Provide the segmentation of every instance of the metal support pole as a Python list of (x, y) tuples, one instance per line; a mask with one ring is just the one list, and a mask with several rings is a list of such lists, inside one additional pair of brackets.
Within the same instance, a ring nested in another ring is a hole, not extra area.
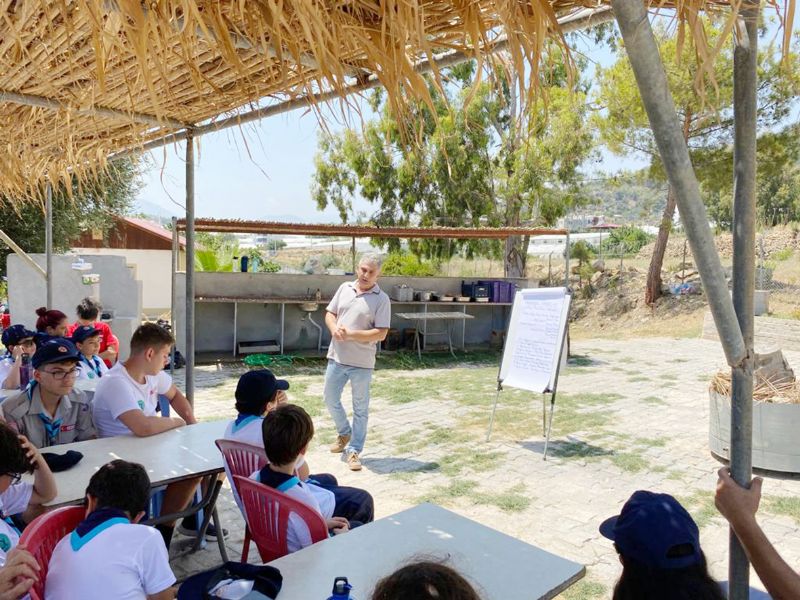
[(49, 310), (53, 309), (53, 271), (52, 264), (53, 242), (53, 223), (52, 200), (52, 184), (48, 181), (46, 185), (45, 220), (45, 243), (46, 273), (46, 305)]
[(740, 365), (747, 355), (744, 339), (736, 317), (719, 257), (715, 249), (706, 211), (700, 195), (699, 187), (677, 115), (656, 41), (648, 17), (645, 5), (639, 0), (612, 0), (612, 6), (622, 34), (626, 49), (669, 182), (675, 193), (680, 213), (727, 360), (730, 366)]
[(566, 235), (565, 250), (565, 274), (564, 287), (569, 289), (569, 279), (570, 275), (569, 271), (570, 267), (570, 236), (568, 231)]
[(185, 390), (186, 396), (192, 406), (194, 399), (195, 330), (194, 310), (195, 288), (194, 282), (195, 240), (194, 223), (195, 215), (194, 178), (194, 135), (192, 129), (187, 129), (186, 146), (186, 169), (185, 176), (186, 198), (186, 258), (185, 281), (185, 301), (186, 305), (185, 316), (185, 343), (186, 357)]
[[(176, 294), (177, 272), (179, 268), (179, 236), (177, 228), (177, 218), (172, 216), (172, 234), (171, 279), (171, 293), (170, 316), (170, 323), (172, 330), (174, 336), (177, 332), (176, 315)], [(173, 344), (171, 355), (170, 375), (174, 377), (175, 361), (175, 348)]]
[[(734, 100), (734, 152), (733, 245), (733, 303), (747, 353), (746, 359), (739, 365), (732, 366), (730, 465), (732, 477), (741, 485), (748, 486), (752, 475), (752, 413), (754, 354), (753, 346), (754, 328), (754, 293), (756, 197), (756, 175), (757, 53), (759, 4), (745, 1), (741, 7), (734, 33), (734, 68), (733, 72)], [(742, 546), (731, 528), (729, 535), (729, 600), (746, 600), (749, 596), (749, 562)]]
[(355, 275), (357, 266), (356, 261), (356, 244), (355, 237), (351, 237), (351, 248), (352, 270)]

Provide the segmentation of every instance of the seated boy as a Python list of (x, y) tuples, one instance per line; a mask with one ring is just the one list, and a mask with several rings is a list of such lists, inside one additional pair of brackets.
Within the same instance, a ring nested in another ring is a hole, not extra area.
[(24, 325), (18, 324), (2, 330), (2, 343), (7, 349), (7, 353), (0, 361), (0, 386), (4, 389), (19, 389), (21, 384), (20, 369), (22, 362), (22, 355), (27, 353), (30, 357), (35, 353), (36, 347), (34, 339), (36, 332), (26, 329)]
[[(303, 502), (321, 514), (326, 521), (328, 528), (335, 534), (346, 532), (349, 528), (373, 521), (374, 516), (374, 502), (369, 492), (355, 488), (332, 486), (327, 489), (310, 482), (303, 482), (295, 474), (297, 459), (305, 454), (314, 432), (313, 422), (307, 412), (301, 407), (286, 403), (267, 413), (263, 420), (262, 432), (264, 448), (269, 464), (259, 471), (252, 474), (251, 478), (276, 489)], [(287, 545), (289, 552), (293, 552), (311, 544), (310, 535), (306, 526), (296, 515), (290, 515), (287, 535)]]
[(89, 401), (84, 393), (74, 388), (77, 373), (78, 351), (70, 341), (63, 338), (52, 338), (42, 344), (32, 357), (33, 378), (28, 388), (7, 399), (2, 405), (2, 410), (9, 425), (28, 438), (35, 447), (40, 448), (97, 438), (97, 433), (93, 424)]
[(76, 308), (77, 316), (77, 321), (68, 327), (68, 335), (71, 336), (77, 328), (87, 325), (92, 326), (100, 332), (101, 336), (99, 350), (96, 352), (109, 368), (118, 361), (119, 342), (112, 332), (108, 324), (100, 320), (101, 304), (91, 298), (85, 297)]
[[(7, 520), (9, 516), (23, 513), (29, 508), (39, 509), (41, 505), (55, 498), (57, 491), (55, 480), (52, 473), (39, 452), (24, 436), (20, 436), (5, 424), (0, 423), (0, 494), (0, 568), (5, 564), (7, 554), (19, 541), (20, 531)], [(34, 473), (34, 483), (19, 482), (23, 473)]]
[(99, 379), (109, 370), (104, 361), (98, 354), (101, 341), (101, 331), (90, 325), (81, 325), (76, 328), (72, 334), (71, 340), (75, 345), (80, 353), (78, 365), (78, 379)]
[(168, 554), (159, 534), (155, 529), (138, 523), (144, 517), (150, 494), (150, 483), (147, 473), (141, 465), (121, 460), (115, 460), (101, 467), (91, 478), (86, 491), (86, 517), (71, 534), (64, 537), (56, 546), (50, 559), (44, 596), (48, 600), (104, 600), (111, 597), (161, 600), (174, 598), (173, 585), (176, 579), (169, 565)]
[[(153, 323), (146, 323), (138, 327), (131, 338), (129, 359), (116, 364), (99, 380), (92, 403), (94, 423), (101, 438), (131, 434), (141, 437), (151, 436), (188, 424), (196, 423), (192, 408), (187, 399), (172, 382), (171, 376), (163, 369), (174, 340), (168, 331)], [(179, 512), (188, 506), (201, 479), (197, 478), (168, 484), (162, 504), (162, 514)], [(158, 395), (166, 395), (172, 407), (181, 416), (163, 417), (157, 414)], [(161, 531), (168, 549), (174, 532), (174, 522), (155, 526)], [(209, 525), (207, 537), (215, 537), (214, 525)], [(183, 524), (186, 530), (194, 529), (193, 520)]]

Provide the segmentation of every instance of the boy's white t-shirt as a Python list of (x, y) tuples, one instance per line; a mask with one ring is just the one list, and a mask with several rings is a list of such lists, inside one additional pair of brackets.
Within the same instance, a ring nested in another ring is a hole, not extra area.
[(110, 437), (132, 433), (119, 419), (119, 415), (132, 410), (141, 409), (146, 416), (155, 416), (158, 403), (158, 396), (167, 392), (172, 387), (172, 379), (166, 371), (161, 371), (155, 376), (146, 376), (144, 385), (136, 382), (129, 374), (122, 362), (118, 362), (98, 382), (92, 403), (94, 423), (100, 437)]
[[(236, 420), (231, 421), (228, 425), (223, 435), (223, 439), (249, 444), (264, 449), (262, 429), (263, 416), (251, 415), (244, 419), (237, 425)], [(234, 486), (232, 484), (232, 490), (235, 501), (244, 515), (243, 505)], [(224, 466), (228, 481), (234, 484), (233, 476), (226, 461), (224, 461)], [(300, 455), (295, 465), (295, 470), (299, 469), (305, 462), (304, 456)]]
[(29, 505), (33, 490), (33, 485), (28, 482), (21, 482), (10, 486), (4, 493), (0, 494), (0, 514), (2, 514), (3, 519), (0, 519), (0, 567), (5, 566), (6, 556), (9, 551), (19, 543), (20, 532), (4, 519), (9, 516), (21, 513), (25, 511)]
[[(333, 516), (335, 505), (335, 497), (333, 493), (315, 485), (301, 482), (282, 492), (296, 499), (310, 507), (323, 516), (326, 521)], [(303, 519), (293, 512), (289, 517), (287, 532), (287, 549), (291, 553), (313, 544), (308, 527)], [(260, 482), (260, 472), (256, 471), (249, 478)], [(322, 499), (322, 504), (318, 501)]]
[(72, 534), (67, 535), (56, 545), (50, 560), (45, 589), (45, 600), (106, 600), (111, 597), (117, 600), (146, 600), (148, 595), (159, 593), (173, 585), (176, 579), (170, 567), (167, 551), (161, 534), (154, 528), (144, 525), (125, 523), (117, 523), (100, 530), (102, 525), (85, 537), (91, 536), (97, 530), (96, 535), (89, 539), (77, 550), (73, 549)]
[[(77, 365), (78, 370), (77, 379), (97, 379), (105, 375), (109, 370), (104, 361), (99, 356), (95, 355), (90, 359), (82, 358)], [(99, 370), (99, 375), (95, 372)]]

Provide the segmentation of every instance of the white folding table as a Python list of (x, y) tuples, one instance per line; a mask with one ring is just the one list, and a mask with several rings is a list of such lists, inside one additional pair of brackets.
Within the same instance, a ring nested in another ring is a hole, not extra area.
[[(148, 437), (125, 435), (65, 444), (45, 449), (46, 452), (64, 453), (70, 449), (83, 453), (81, 461), (68, 470), (54, 474), (58, 490), (56, 498), (46, 504), (51, 508), (82, 503), (90, 477), (101, 467), (112, 460), (121, 459), (142, 464), (147, 472), (153, 488), (182, 480), (200, 477), (209, 477), (209, 485), (201, 503), (209, 515), (204, 521), (214, 512), (218, 491), (217, 474), (224, 472), (223, 459), (214, 441), (223, 437), (227, 422), (223, 420), (188, 425)], [(218, 542), (223, 559), (227, 560), (223, 538), (219, 535)], [(159, 520), (169, 519), (169, 515), (163, 515)]]
[(280, 594), (281, 600), (300, 600), (329, 597), (335, 576), (346, 576), (353, 587), (353, 595), (357, 598), (368, 598), (377, 581), (405, 564), (420, 558), (443, 560), (467, 578), (485, 600), (543, 600), (552, 598), (584, 576), (585, 566), (555, 555), (435, 505), (426, 503), (333, 537), (268, 563), (282, 571), (283, 584)]

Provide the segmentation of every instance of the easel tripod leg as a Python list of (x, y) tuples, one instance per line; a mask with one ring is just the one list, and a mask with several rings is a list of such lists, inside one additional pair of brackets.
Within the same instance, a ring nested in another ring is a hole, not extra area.
[(489, 441), (493, 426), (493, 423), (495, 416), (496, 409), (499, 397), (500, 389), (498, 388), (494, 402), (489, 425), (486, 437), (486, 441)]
[(553, 394), (551, 398), (551, 405), (547, 430), (545, 438), (545, 442), (543, 456), (543, 460), (546, 460), (547, 456), (547, 453), (552, 426), (555, 404), (555, 394)]

